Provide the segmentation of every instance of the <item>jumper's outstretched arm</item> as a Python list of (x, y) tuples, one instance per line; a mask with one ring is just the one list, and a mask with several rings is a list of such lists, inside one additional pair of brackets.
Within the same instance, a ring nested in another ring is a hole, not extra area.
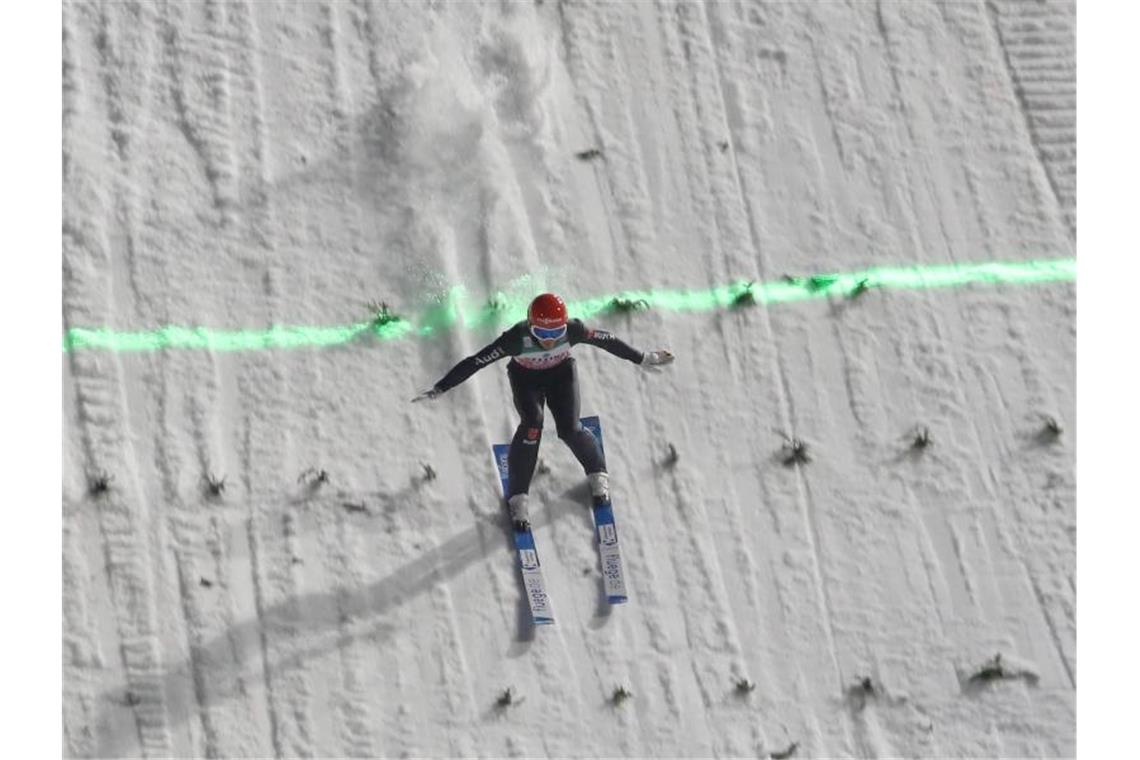
[(504, 336), (500, 336), (498, 339), (474, 354), (465, 358), (459, 362), (440, 380), (430, 388), (422, 392), (410, 400), (414, 402), (432, 399), (463, 382), (477, 371), (509, 354), (504, 344)]

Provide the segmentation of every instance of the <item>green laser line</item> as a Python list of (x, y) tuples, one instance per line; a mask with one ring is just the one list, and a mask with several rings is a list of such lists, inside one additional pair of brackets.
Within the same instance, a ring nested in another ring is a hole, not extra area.
[[(869, 288), (909, 290), (961, 286), (969, 284), (1027, 284), (1072, 280), (1076, 278), (1076, 260), (1071, 258), (1017, 262), (995, 262), (938, 266), (875, 267), (853, 272), (815, 275), (764, 283), (742, 280), (703, 290), (638, 290), (567, 302), (568, 310), (583, 320), (613, 309), (615, 299), (644, 302), (647, 307), (676, 312), (696, 312), (730, 308), (751, 302), (766, 305), (821, 299)], [(455, 285), (441, 300), (426, 307), (414, 325), (406, 318), (390, 317), (340, 326), (275, 326), (260, 330), (219, 330), (210, 328), (168, 326), (151, 331), (129, 332), (98, 328), (71, 328), (64, 333), (64, 352), (83, 349), (136, 352), (166, 349), (202, 349), (216, 351), (244, 351), (338, 346), (364, 339), (387, 341), (430, 335), (461, 323), (468, 329), (499, 325), (510, 314), (524, 315), (530, 295), (497, 293), (483, 306), (473, 309), (466, 306), (466, 289)]]

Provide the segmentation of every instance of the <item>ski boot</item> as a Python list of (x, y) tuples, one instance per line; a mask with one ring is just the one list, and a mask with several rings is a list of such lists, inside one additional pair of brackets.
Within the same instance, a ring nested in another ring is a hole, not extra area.
[(515, 532), (527, 532), (531, 530), (531, 525), (529, 521), (528, 498), (528, 494), (524, 493), (513, 495), (508, 501), (508, 506), (512, 522), (512, 526)]
[(608, 481), (608, 473), (603, 471), (588, 474), (589, 486), (593, 506), (596, 507), (610, 503), (610, 495)]

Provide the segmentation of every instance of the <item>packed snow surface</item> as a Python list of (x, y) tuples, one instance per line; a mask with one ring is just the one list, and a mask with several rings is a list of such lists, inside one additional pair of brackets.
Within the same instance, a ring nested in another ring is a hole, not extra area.
[[(407, 402), (505, 327), (456, 327), (390, 341), (363, 339), (339, 347), (235, 352), (75, 350), (64, 354), (64, 733), (68, 756), (943, 756), (1067, 756), (1075, 751), (1074, 285), (1065, 283), (871, 291), (798, 304), (686, 313), (657, 309), (591, 319), (642, 349), (671, 348), (678, 360), (658, 374), (586, 346), (577, 348), (583, 413), (601, 415), (631, 601), (611, 609), (603, 599), (582, 471), (548, 423), (532, 497), (537, 539), (557, 624), (531, 628), (489, 449), (510, 437), (517, 421), (501, 362), (433, 402)], [(677, 3), (673, 2), (66, 2), (63, 11), (64, 302), (66, 326), (146, 331), (169, 325), (230, 329), (350, 324), (366, 318), (371, 300), (411, 317), (460, 295), (476, 307), (498, 292), (524, 298), (550, 288), (573, 300), (633, 289), (689, 288), (865, 268), (1072, 257), (1075, 237), (1073, 4), (1062, 2)], [(783, 465), (783, 434), (806, 441), (811, 462)], [(101, 471), (111, 478), (101, 494), (87, 480)], [(216, 499), (205, 477), (226, 478)], [(911, 443), (924, 426), (932, 444)]]

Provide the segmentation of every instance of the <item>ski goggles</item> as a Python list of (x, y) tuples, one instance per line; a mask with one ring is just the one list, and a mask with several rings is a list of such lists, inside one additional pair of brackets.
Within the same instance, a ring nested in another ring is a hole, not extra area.
[(543, 328), (533, 324), (530, 329), (533, 336), (541, 341), (546, 341), (557, 340), (566, 334), (567, 330), (567, 325), (563, 325), (555, 328)]

